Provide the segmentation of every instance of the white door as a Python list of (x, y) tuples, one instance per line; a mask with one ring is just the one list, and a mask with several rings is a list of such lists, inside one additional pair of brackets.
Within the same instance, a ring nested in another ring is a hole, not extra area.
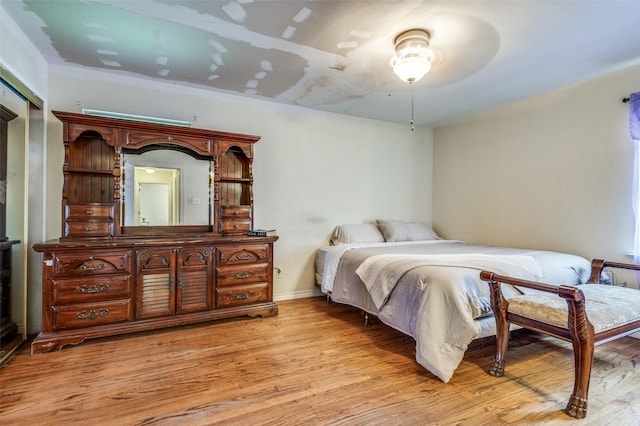
[(160, 183), (139, 183), (140, 214), (140, 224), (148, 226), (166, 226), (170, 225), (169, 216), (170, 218), (170, 188), (168, 184)]

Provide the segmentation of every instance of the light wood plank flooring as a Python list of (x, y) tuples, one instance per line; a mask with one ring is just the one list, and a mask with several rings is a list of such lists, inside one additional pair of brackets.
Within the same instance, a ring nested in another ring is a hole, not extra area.
[(568, 343), (531, 334), (516, 337), (508, 354), (505, 378), (494, 378), (485, 373), (493, 356), (493, 345), (478, 346), (469, 350), (450, 383), (444, 384), (414, 361), (415, 341), (375, 320), (371, 328), (362, 328), (360, 311), (338, 304), (326, 305), (323, 298), (279, 302), (280, 314), (275, 318), (230, 320), (90, 341), (52, 353), (31, 355), (27, 344), (0, 372), (0, 425), (196, 425), (219, 424), (255, 425), (266, 424), (299, 425), (525, 425), (530, 424), (637, 425), (640, 418), (640, 341), (627, 337), (597, 348), (592, 379), (587, 420), (574, 420), (561, 412), (573, 388), (573, 359)]

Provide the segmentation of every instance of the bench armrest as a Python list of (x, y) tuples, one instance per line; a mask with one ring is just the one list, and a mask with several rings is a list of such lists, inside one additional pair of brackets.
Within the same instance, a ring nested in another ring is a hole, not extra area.
[(600, 283), (600, 277), (603, 269), (607, 267), (612, 268), (617, 268), (640, 271), (640, 265), (636, 264), (614, 262), (610, 262), (602, 259), (593, 259), (591, 263), (591, 274), (587, 282), (588, 283), (593, 283), (597, 284)]
[(514, 285), (538, 290), (553, 293), (557, 293), (558, 286), (516, 278), (508, 276), (500, 275), (496, 274), (492, 272), (484, 270), (480, 272), (480, 279), (486, 281), (493, 286), (493, 283), (502, 283)]
[(583, 300), (584, 298), (581, 291), (576, 286), (557, 285), (553, 285), (516, 278), (497, 274), (484, 270), (480, 272), (480, 279), (486, 281), (490, 285), (492, 292), (491, 291), (492, 296), (498, 296), (499, 299), (503, 300), (500, 283), (508, 284), (520, 287), (524, 287), (555, 294), (565, 299), (578, 300)]

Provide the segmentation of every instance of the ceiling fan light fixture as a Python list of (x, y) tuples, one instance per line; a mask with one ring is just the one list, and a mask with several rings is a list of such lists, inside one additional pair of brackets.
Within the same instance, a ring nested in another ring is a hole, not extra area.
[(429, 34), (426, 30), (420, 29), (412, 29), (399, 34), (394, 41), (396, 54), (391, 58), (391, 65), (396, 75), (405, 82), (412, 83), (419, 80), (430, 71), (433, 54), (429, 48)]

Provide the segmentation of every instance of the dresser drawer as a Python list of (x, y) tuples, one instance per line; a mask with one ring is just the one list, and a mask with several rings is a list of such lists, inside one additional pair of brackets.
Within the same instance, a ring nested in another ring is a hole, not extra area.
[(269, 301), (269, 285), (266, 283), (258, 283), (249, 285), (224, 288), (216, 288), (216, 307), (220, 308)]
[(237, 205), (233, 206), (221, 206), (219, 212), (220, 210), (220, 218), (227, 219), (231, 219), (235, 218), (240, 219), (251, 219), (252, 210), (250, 206)]
[(131, 277), (128, 275), (116, 276), (102, 275), (104, 276), (91, 276), (80, 278), (64, 278), (52, 280), (53, 296), (53, 301), (54, 305), (74, 303), (82, 303), (98, 301), (102, 300), (131, 298)]
[(115, 213), (114, 205), (110, 204), (73, 204), (69, 205), (65, 205), (65, 219), (72, 220), (86, 221), (93, 220), (103, 220), (107, 221), (115, 219)]
[(232, 266), (220, 267), (216, 268), (217, 278), (217, 285), (220, 286), (237, 285), (247, 283), (252, 283), (264, 281), (268, 281), (270, 264), (266, 263), (260, 264), (252, 264)]
[(65, 275), (89, 275), (119, 273), (131, 273), (131, 251), (110, 251), (106, 250), (93, 254), (54, 254), (52, 261), (54, 269), (54, 276)]
[(69, 329), (89, 327), (133, 320), (131, 299), (125, 299), (106, 302), (56, 306), (53, 307), (53, 327), (57, 330)]
[(98, 237), (113, 236), (115, 231), (115, 223), (113, 220), (109, 221), (97, 221), (93, 220), (89, 221), (75, 221), (67, 220), (65, 222), (64, 237)]
[(269, 259), (269, 244), (258, 244), (256, 245), (249, 245), (238, 247), (239, 246), (222, 247), (218, 247), (217, 252), (217, 263), (220, 264), (229, 264), (227, 265), (238, 264), (265, 262)]
[(244, 234), (251, 229), (251, 219), (220, 219), (220, 231), (224, 234)]

